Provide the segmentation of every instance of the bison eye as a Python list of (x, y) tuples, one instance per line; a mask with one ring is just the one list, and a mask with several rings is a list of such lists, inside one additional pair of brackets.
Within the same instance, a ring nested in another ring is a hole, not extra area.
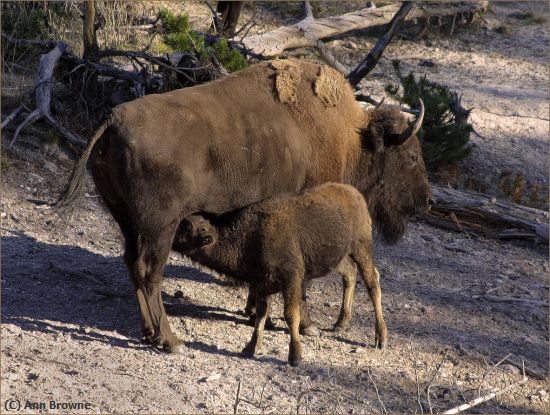
[(200, 227), (199, 228), (199, 232), (206, 232), (207, 228), (206, 230), (206, 227), (202, 226)]
[(412, 161), (415, 162), (419, 161), (418, 160), (418, 156), (413, 154), (413, 155), (410, 156)]

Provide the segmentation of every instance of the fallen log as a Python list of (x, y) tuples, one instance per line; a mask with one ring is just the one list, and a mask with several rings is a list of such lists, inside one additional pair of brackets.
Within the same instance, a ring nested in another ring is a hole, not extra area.
[(432, 192), (436, 203), (429, 212), (423, 216), (424, 220), (433, 225), (460, 232), (481, 234), (486, 237), (500, 239), (525, 239), (544, 242), (548, 245), (549, 237), (548, 212), (520, 205), (510, 202), (499, 200), (493, 197), (472, 192), (460, 191), (442, 186), (432, 185)]
[[(390, 5), (378, 8), (367, 8), (341, 15), (317, 19), (313, 19), (308, 17), (293, 25), (280, 27), (272, 31), (247, 37), (242, 42), (247, 50), (266, 57), (276, 57), (286, 50), (302, 47), (314, 47), (318, 40), (342, 34), (350, 31), (383, 25), (389, 23), (400, 7), (400, 4), (390, 4)], [(422, 3), (412, 8), (405, 20), (426, 19), (435, 16), (442, 17), (460, 14), (474, 14), (486, 9), (488, 2), (487, 0), (473, 2), (431, 3)]]

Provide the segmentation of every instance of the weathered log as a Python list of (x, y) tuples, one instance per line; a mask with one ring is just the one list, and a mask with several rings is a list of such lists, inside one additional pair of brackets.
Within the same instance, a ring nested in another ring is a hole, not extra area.
[(460, 232), (469, 232), (481, 234), (487, 237), (499, 239), (527, 239), (548, 243), (549, 237), (548, 212), (496, 199), (492, 197), (472, 192), (459, 191), (441, 186), (432, 185), (432, 190), (436, 203), (432, 208), (430, 212), (424, 215), (424, 219), (433, 225)]
[[(374, 9), (367, 8), (341, 15), (318, 19), (305, 19), (293, 25), (280, 27), (269, 32), (248, 37), (242, 40), (245, 47), (254, 53), (268, 57), (273, 57), (279, 55), (286, 50), (302, 47), (310, 47), (315, 46), (318, 40), (342, 34), (354, 30), (363, 29), (388, 24), (400, 7), (399, 3)], [(431, 3), (421, 3), (414, 7), (407, 16), (405, 20), (424, 19), (433, 16), (450, 16), (463, 12), (473, 13), (484, 11), (489, 1), (484, 0), (475, 2)]]

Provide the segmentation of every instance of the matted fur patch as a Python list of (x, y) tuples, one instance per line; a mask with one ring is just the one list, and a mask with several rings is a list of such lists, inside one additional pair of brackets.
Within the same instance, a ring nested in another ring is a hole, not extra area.
[(276, 69), (275, 86), (279, 99), (283, 103), (293, 104), (297, 102), (297, 85), (299, 84), (301, 77), (301, 70), (294, 62), (286, 60), (275, 60), (270, 64), (273, 69)]
[(333, 107), (337, 105), (343, 94), (342, 75), (334, 69), (322, 64), (318, 75), (314, 83), (314, 92), (319, 97), (326, 107)]

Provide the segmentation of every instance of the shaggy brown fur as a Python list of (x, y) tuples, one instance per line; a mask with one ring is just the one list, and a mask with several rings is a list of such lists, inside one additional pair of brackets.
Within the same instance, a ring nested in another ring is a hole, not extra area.
[(93, 178), (97, 188), (121, 229), (126, 243), (125, 258), (138, 300), (146, 338), (176, 352), (181, 350), (181, 343), (171, 331), (161, 299), (162, 273), (177, 229), (181, 220), (198, 211), (220, 214), (283, 193), (294, 193), (328, 181), (352, 184), (370, 199), (376, 225), (387, 240), (394, 241), (402, 234), (408, 215), (412, 212), (427, 208), (430, 191), (417, 137), (392, 137), (393, 120), (403, 127), (407, 124), (401, 113), (382, 109), (364, 112), (355, 101), (352, 90), (342, 76), (340, 90), (338, 104), (329, 107), (314, 91), (314, 85), (321, 71), (320, 65), (297, 60), (289, 60), (300, 76), (295, 76), (295, 100), (291, 103), (280, 102), (276, 88), (278, 70), (268, 61), (206, 84), (156, 95), (149, 95), (114, 108), (111, 116), (91, 139), (74, 172), (66, 192), (57, 204), (66, 208), (82, 196), (86, 162), (90, 158)]
[(299, 328), (303, 285), (308, 279), (321, 277), (336, 269), (351, 268), (356, 264), (373, 302), (376, 319), (376, 345), (381, 348), (386, 344), (387, 332), (381, 309), (381, 294), (378, 275), (373, 264), (372, 224), (367, 205), (362, 195), (354, 188), (349, 185), (326, 183), (297, 195), (283, 195), (248, 206), (236, 212), (216, 217), (211, 216), (211, 221), (199, 215), (193, 215), (182, 222), (173, 246), (192, 259), (223, 273), (248, 282), (256, 295), (256, 322), (253, 337), (243, 351), (246, 355), (253, 356), (261, 346), (264, 326), (272, 294), (282, 291), (284, 300), (284, 313), (291, 335), (289, 362), (295, 367), (301, 360), (301, 350)]

